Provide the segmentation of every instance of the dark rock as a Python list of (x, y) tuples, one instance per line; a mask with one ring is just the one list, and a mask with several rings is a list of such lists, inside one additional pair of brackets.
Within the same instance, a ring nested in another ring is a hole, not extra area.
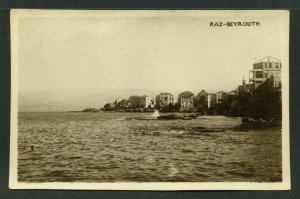
[(156, 118), (159, 120), (174, 120), (183, 119), (183, 117), (175, 114), (172, 114), (168, 115), (163, 115)]

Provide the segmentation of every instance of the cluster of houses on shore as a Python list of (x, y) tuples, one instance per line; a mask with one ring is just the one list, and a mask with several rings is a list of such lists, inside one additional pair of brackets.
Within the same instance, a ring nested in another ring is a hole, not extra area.
[(157, 109), (163, 112), (199, 112), (205, 114), (234, 114), (234, 112), (239, 112), (236, 114), (240, 114), (246, 111), (242, 109), (250, 109), (249, 106), (253, 105), (254, 98), (259, 101), (262, 100), (268, 103), (268, 98), (274, 98), (271, 103), (280, 103), (281, 107), (281, 61), (272, 57), (266, 57), (253, 64), (253, 69), (249, 71), (249, 81), (247, 84), (243, 77), (242, 85), (240, 85), (234, 90), (227, 92), (222, 91), (215, 93), (210, 93), (203, 90), (196, 94), (189, 91), (182, 92), (176, 97), (171, 93), (167, 92), (159, 93), (156, 97), (152, 98), (146, 95), (139, 96), (135, 95), (130, 96), (128, 99), (117, 98), (114, 102), (105, 104), (102, 110), (107, 111), (152, 111), (153, 109)]
[(178, 111), (183, 112), (206, 111), (211, 107), (215, 106), (217, 103), (221, 103), (225, 95), (235, 95), (236, 93), (235, 91), (228, 93), (223, 91), (215, 93), (209, 93), (203, 90), (196, 95), (189, 91), (185, 91), (180, 93), (177, 98), (172, 94), (168, 92), (159, 93), (155, 98), (150, 98), (152, 97), (146, 95), (140, 96), (135, 95), (131, 96), (127, 99), (123, 99), (117, 98), (113, 103), (108, 103), (104, 106), (103, 110), (126, 111), (151, 111), (151, 109), (157, 109), (161, 111), (170, 112), (176, 112)]

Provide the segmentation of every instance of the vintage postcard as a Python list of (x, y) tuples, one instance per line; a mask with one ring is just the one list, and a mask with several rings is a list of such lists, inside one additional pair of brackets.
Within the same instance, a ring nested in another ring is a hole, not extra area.
[(11, 120), (10, 189), (72, 189), (95, 190), (290, 190), (289, 129), (289, 11), (283, 10), (204, 11), (200, 10), (73, 10), (11, 10)]

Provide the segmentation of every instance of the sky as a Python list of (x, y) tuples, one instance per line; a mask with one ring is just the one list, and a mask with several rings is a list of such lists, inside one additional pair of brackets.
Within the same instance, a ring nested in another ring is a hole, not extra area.
[[(225, 17), (215, 16), (205, 16), (191, 15), (183, 17), (156, 15), (155, 14), (114, 16), (114, 14), (105, 15), (98, 11), (101, 14), (85, 15), (63, 15), (65, 17), (44, 15), (21, 17), (18, 22), (18, 64), (19, 92), (24, 94), (36, 91), (45, 92), (50, 91), (69, 90), (86, 95), (92, 95), (114, 89), (146, 89), (154, 91), (182, 91), (189, 90), (194, 91), (203, 89), (213, 92), (221, 90), (229, 91), (235, 89), (242, 82), (243, 76), (248, 80), (248, 72), (252, 67), (253, 63), (266, 56), (271, 56), (282, 59), (282, 36), (281, 21), (276, 17), (246, 16), (235, 15)], [(241, 27), (209, 27), (210, 21), (259, 21), (261, 26)]]

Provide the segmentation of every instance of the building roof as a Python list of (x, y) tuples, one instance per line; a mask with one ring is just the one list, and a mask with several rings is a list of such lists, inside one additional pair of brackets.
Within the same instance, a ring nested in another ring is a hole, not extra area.
[(172, 95), (173, 97), (173, 94), (167, 92), (163, 92), (163, 93), (158, 94), (161, 95)]
[(267, 56), (255, 62), (254, 64), (264, 62), (282, 62), (280, 60), (274, 57), (270, 56)]
[(188, 91), (183, 91), (185, 92), (182, 92), (178, 95), (194, 95), (192, 92)]
[(135, 95), (133, 95), (128, 98), (130, 99), (135, 98), (139, 98), (139, 96)]
[(204, 89), (200, 91), (197, 95), (197, 96), (201, 96), (209, 94), (207, 93)]

